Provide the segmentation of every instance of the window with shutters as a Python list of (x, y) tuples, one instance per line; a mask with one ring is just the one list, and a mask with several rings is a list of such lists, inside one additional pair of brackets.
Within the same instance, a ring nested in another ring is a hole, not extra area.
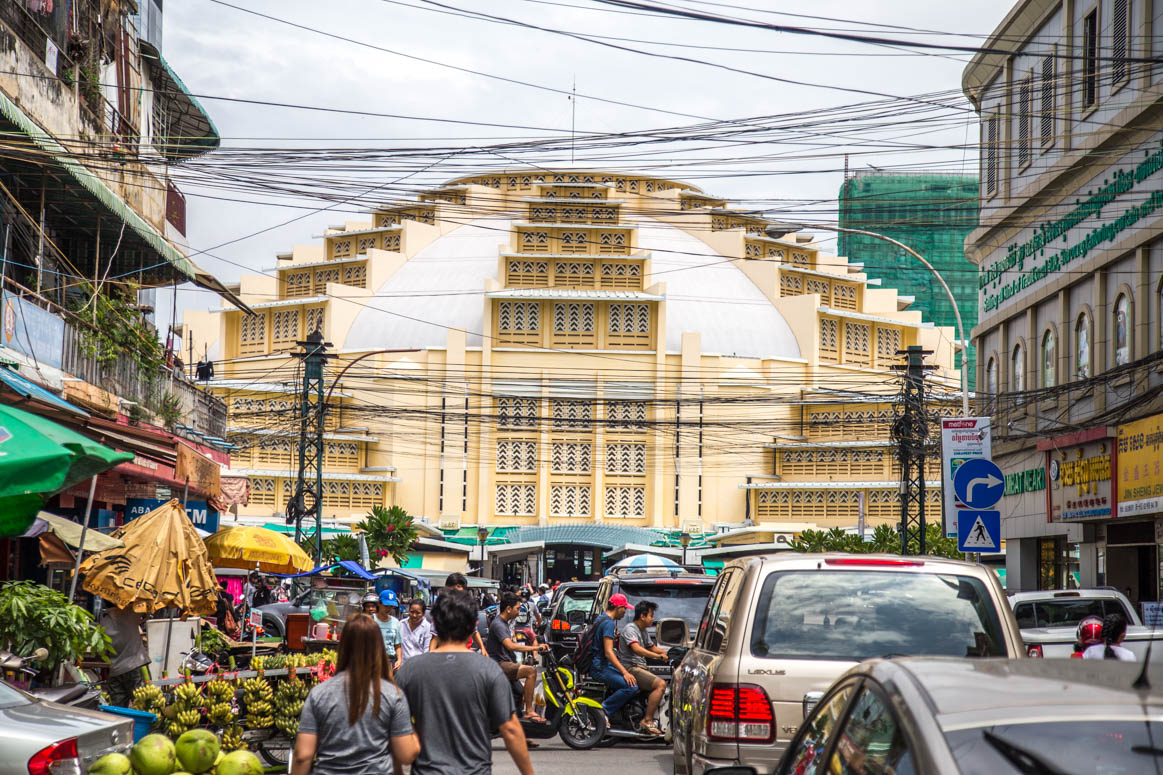
[(357, 255), (366, 255), (370, 249), (375, 249), (379, 247), (377, 235), (369, 235), (357, 238)]
[(557, 208), (550, 206), (531, 206), (529, 212), (529, 219), (533, 222), (552, 223), (557, 221), (558, 216), (558, 212)]
[(242, 357), (266, 353), (266, 334), (267, 312), (262, 312), (254, 314), (244, 314), (240, 316), (239, 353)]
[(367, 275), (367, 268), (366, 264), (361, 263), (359, 264), (350, 264), (344, 267), (343, 272), (343, 284), (349, 286), (362, 288), (366, 287)]
[(521, 231), (519, 234), (521, 252), (528, 253), (550, 253), (549, 231)]
[(401, 235), (397, 233), (383, 235), (383, 250), (400, 252), (401, 244)]
[(511, 344), (540, 345), (540, 302), (499, 301), (497, 308), (497, 328), (498, 344), (505, 345)]
[(537, 445), (536, 441), (522, 440), (498, 440), (496, 450), (496, 468), (498, 472), (525, 472), (534, 473), (538, 470)]
[(376, 221), (377, 226), (381, 228), (400, 224), (400, 218), (398, 213), (388, 213), (379, 215)]
[(550, 486), (550, 516), (561, 517), (589, 517), (591, 512), (591, 489), (590, 485), (556, 484)]
[(807, 277), (805, 282), (806, 294), (820, 294), (820, 304), (824, 306), (831, 306), (831, 285), (829, 281), (813, 277)]
[(594, 303), (566, 302), (554, 302), (553, 307), (553, 345), (569, 347), (596, 347), (595, 307)]
[(1043, 148), (1049, 146), (1054, 142), (1055, 136), (1056, 117), (1055, 58), (1054, 54), (1047, 54), (1041, 59), (1039, 89), (1040, 96), (1039, 117), (1039, 127), (1040, 143)]
[(646, 475), (646, 443), (607, 443), (605, 447), (605, 472), (609, 474)]
[(592, 428), (593, 412), (593, 402), (586, 400), (577, 400), (555, 399), (550, 402), (551, 427), (555, 429), (580, 429), (586, 432)]
[(791, 259), (791, 263), (794, 265), (810, 268), (812, 264), (811, 258), (808, 253), (800, 252), (792, 252)]
[(600, 282), (600, 287), (604, 289), (625, 289), (640, 290), (643, 286), (642, 267), (641, 263), (633, 262), (608, 262), (601, 263)]
[(331, 240), (331, 251), (329, 257), (331, 259), (336, 259), (353, 257), (355, 245), (352, 238), (339, 238)]
[(845, 321), (844, 328), (844, 360), (846, 364), (870, 366), (872, 361), (871, 342), (871, 326), (865, 323)]
[(982, 124), (982, 134), (981, 173), (984, 184), (984, 192), (987, 197), (994, 196), (998, 192), (999, 174), (998, 117), (994, 115), (986, 118)]
[(1081, 41), (1082, 47), (1080, 69), (1081, 76), (1080, 91), (1080, 100), (1081, 108), (1085, 111), (1097, 104), (1098, 94), (1098, 76), (1099, 30), (1098, 9), (1096, 8), (1083, 18)]
[(550, 456), (550, 472), (555, 473), (566, 473), (589, 474), (592, 470), (592, 445), (587, 442), (552, 442)]
[(333, 440), (325, 442), (324, 464), (328, 469), (337, 468), (356, 472), (360, 466), (360, 448), (358, 442), (349, 442)]
[(324, 332), (325, 318), (325, 309), (321, 307), (306, 309), (306, 324), (304, 330), (306, 336), (317, 331)]
[(506, 286), (511, 287), (549, 287), (549, 261), (510, 259), (507, 263), (507, 271)]
[(803, 276), (786, 272), (780, 272), (780, 293), (781, 297), (787, 297), (803, 295), (804, 289)]
[(578, 287), (591, 288), (595, 286), (594, 278), (595, 268), (594, 263), (586, 261), (575, 261), (565, 262), (559, 261), (554, 263), (554, 271), (552, 285), (556, 287)]
[(499, 427), (503, 429), (515, 429), (536, 428), (538, 424), (538, 399), (534, 398), (506, 397), (499, 397), (497, 403), (498, 419)]
[(1018, 91), (1017, 142), (1017, 166), (1019, 171), (1023, 170), (1032, 161), (1031, 138), (1032, 106), (1032, 95), (1033, 91), (1032, 76), (1028, 76), (1021, 81)]
[(1132, 0), (1112, 0), (1111, 41), (1111, 76), (1112, 86), (1116, 89), (1128, 81), (1130, 72), (1129, 61), (1133, 51), (1132, 40)]
[(607, 485), (604, 490), (604, 517), (609, 518), (642, 518), (646, 516), (646, 495), (644, 486), (622, 485)]
[(820, 318), (820, 332), (819, 357), (822, 362), (839, 363), (839, 321), (833, 318)]
[(902, 350), (901, 341), (901, 330), (894, 328), (876, 327), (876, 363), (878, 367), (886, 367), (899, 361), (898, 351)]
[(271, 350), (276, 352), (294, 348), (301, 336), (300, 329), (300, 311), (296, 309), (289, 309), (279, 310), (272, 310)]
[(495, 511), (496, 515), (531, 516), (537, 514), (537, 489), (536, 484), (528, 483), (497, 483), (495, 490)]
[(762, 519), (782, 519), (786, 520), (792, 518), (790, 492), (786, 490), (756, 490), (755, 495), (755, 514)]
[(857, 311), (857, 286), (853, 284), (848, 284), (835, 282), (832, 289), (833, 293), (832, 304), (835, 308), (853, 311)]
[(253, 458), (257, 466), (264, 468), (290, 468), (293, 455), (297, 457), (298, 445), (286, 438), (261, 437), (256, 439)]
[(250, 482), (251, 490), (249, 500), (249, 505), (256, 506), (264, 506), (275, 507), (275, 479), (262, 477), (251, 477)]
[(610, 303), (608, 307), (607, 344), (612, 347), (631, 347), (642, 348), (649, 347), (651, 343), (651, 305), (644, 303)]
[(297, 298), (306, 297), (311, 295), (312, 274), (308, 271), (304, 272), (289, 272), (284, 275), (284, 294), (285, 298)]
[(559, 235), (559, 252), (563, 254), (583, 254), (588, 252), (588, 234), (584, 231), (574, 231), (562, 230)]
[(320, 269), (315, 272), (313, 292), (317, 296), (326, 294), (326, 287), (328, 283), (340, 283), (341, 270), (337, 267), (332, 268)]

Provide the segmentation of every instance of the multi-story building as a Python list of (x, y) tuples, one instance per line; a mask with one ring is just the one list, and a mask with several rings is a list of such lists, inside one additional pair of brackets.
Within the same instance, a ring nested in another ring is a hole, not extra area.
[(967, 256), (979, 266), (979, 323), (973, 334), (978, 358), (977, 386), (994, 418), (994, 456), (1007, 474), (1007, 495), (1002, 502), (1009, 588), (1025, 589), (1112, 584), (1142, 601), (1160, 601), (1159, 550), (1163, 487), (1157, 486), (1160, 458), (1157, 439), (1133, 422), (1160, 411), (1159, 351), (1163, 348), (1163, 245), (1158, 236), (1163, 225), (1163, 129), (1163, 70), (1159, 4), (1134, 0), (1031, 2), (1017, 2), (964, 72), (963, 89), (979, 113), (981, 144), (981, 226), (966, 240)]
[[(846, 178), (839, 192), (839, 226), (875, 232), (900, 241), (924, 256), (945, 279), (957, 303), (966, 335), (977, 323), (977, 270), (965, 257), (964, 241), (978, 224), (978, 180), (975, 176), (952, 173), (869, 170), (855, 172)], [(911, 307), (939, 326), (956, 327), (956, 318), (948, 297), (927, 271), (911, 256), (887, 242), (861, 234), (840, 233), (837, 238), (839, 254), (847, 256), (859, 256), (867, 271), (891, 277), (899, 293), (915, 298)], [(974, 384), (974, 353), (969, 349), (969, 383)]]
[[(187, 495), (204, 527), (217, 497), (220, 465), (225, 462), (225, 405), (178, 374), (158, 341), (157, 327), (165, 331), (175, 321), (152, 308), (153, 287), (189, 281), (226, 293), (215, 279), (199, 271), (185, 248), (185, 199), (166, 173), (184, 160), (217, 147), (219, 138), (210, 119), (161, 56), (160, 1), (78, 0), (68, 3), (0, 3), (0, 127), (6, 147), (0, 163), (0, 298), (3, 332), (0, 342), (0, 400), (20, 403), (138, 457), (98, 478), (93, 511), (98, 524), (120, 523), (170, 493)], [(24, 553), (20, 539), (5, 539), (0, 550), (0, 577), (31, 577), (40, 558), (34, 540)], [(59, 514), (83, 515), (89, 494), (88, 483), (56, 497), (45, 506)]]
[(467, 177), (372, 212), (368, 221), (331, 227), (316, 244), (286, 253), (262, 275), (243, 277), (238, 293), (255, 314), (227, 308), (187, 314), (185, 322), (223, 368), (211, 387), (228, 401), (234, 466), (251, 477), (252, 495), (240, 518), (264, 520), (285, 510), (297, 465), (295, 343), (318, 329), (338, 357), (327, 367), (332, 376), (361, 356), (337, 384), (327, 419), (324, 518), (356, 521), (374, 504), (397, 504), (448, 530), (517, 527), (510, 548), (489, 548), (495, 556), (543, 562), (545, 576), (567, 578), (593, 566), (617, 538), (593, 539), (595, 525), (639, 543), (643, 528), (702, 532), (714, 525), (754, 522), (854, 526), (862, 497), (870, 525), (897, 520), (899, 481), (887, 443), (899, 350), (913, 344), (930, 349), (934, 383), (956, 386), (952, 332), (929, 324), (895, 293), (842, 259), (821, 256), (808, 235), (767, 236), (763, 219), (738, 211), (682, 182), (613, 173), (522, 170)]

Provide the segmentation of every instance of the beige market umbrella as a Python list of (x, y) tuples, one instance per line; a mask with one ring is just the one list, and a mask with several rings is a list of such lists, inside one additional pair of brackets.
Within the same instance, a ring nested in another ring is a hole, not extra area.
[(218, 587), (205, 547), (179, 501), (175, 499), (136, 519), (114, 532), (113, 536), (124, 542), (125, 546), (90, 556), (79, 569), (84, 578), (83, 589), (106, 599), (117, 607), (147, 614), (167, 607), (178, 607), (183, 613), (212, 614), (216, 608)]

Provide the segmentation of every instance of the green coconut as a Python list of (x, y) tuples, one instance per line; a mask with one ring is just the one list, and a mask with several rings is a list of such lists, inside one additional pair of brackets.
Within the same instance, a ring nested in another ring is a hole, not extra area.
[(129, 758), (123, 754), (119, 753), (111, 753), (103, 756), (96, 761), (88, 770), (89, 775), (129, 775), (132, 771), (132, 764)]
[(195, 775), (206, 772), (212, 768), (220, 752), (220, 745), (216, 735), (206, 729), (192, 729), (182, 734), (175, 743), (175, 749), (178, 762), (184, 770)]
[(139, 775), (171, 775), (176, 767), (176, 754), (174, 744), (164, 735), (155, 733), (145, 736), (130, 749), (129, 757), (133, 770)]
[(225, 755), (216, 767), (216, 775), (263, 775), (263, 767), (257, 756), (249, 751), (237, 750)]

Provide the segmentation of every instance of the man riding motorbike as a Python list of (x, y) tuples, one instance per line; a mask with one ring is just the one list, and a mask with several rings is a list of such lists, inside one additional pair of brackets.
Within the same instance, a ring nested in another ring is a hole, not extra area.
[(635, 680), (640, 692), (647, 694), (646, 713), (639, 725), (639, 732), (653, 736), (659, 736), (663, 734), (657, 723), (657, 713), (667, 682), (647, 669), (647, 658), (666, 660), (667, 650), (655, 644), (647, 629), (653, 626), (657, 603), (645, 599), (636, 604), (634, 611), (634, 621), (623, 628), (619, 636), (619, 659)]

